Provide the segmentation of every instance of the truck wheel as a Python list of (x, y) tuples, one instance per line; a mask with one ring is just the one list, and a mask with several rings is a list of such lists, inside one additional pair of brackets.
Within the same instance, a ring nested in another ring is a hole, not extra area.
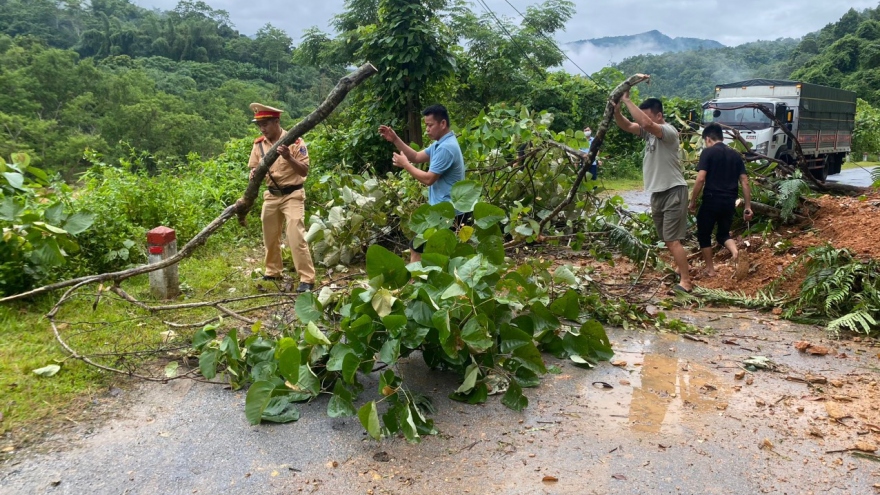
[(832, 159), (830, 155), (824, 155), (821, 168), (816, 168), (810, 170), (812, 174), (817, 180), (821, 181), (825, 181), (831, 170), (832, 164)]

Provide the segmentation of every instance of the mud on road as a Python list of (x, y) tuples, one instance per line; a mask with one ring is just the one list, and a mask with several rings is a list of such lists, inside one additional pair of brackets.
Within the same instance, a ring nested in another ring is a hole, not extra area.
[[(98, 427), (56, 435), (38, 448), (12, 453), (0, 467), (0, 494), (175, 494), (276, 493), (363, 494), (432, 493), (513, 494), (698, 494), (779, 493), (877, 494), (880, 483), (880, 462), (849, 448), (869, 449), (880, 441), (880, 347), (873, 341), (825, 341), (823, 330), (789, 323), (775, 317), (733, 309), (678, 311), (670, 315), (716, 330), (708, 337), (608, 329), (617, 354), (612, 362), (587, 371), (549, 357), (563, 372), (547, 376), (540, 387), (526, 391), (531, 405), (521, 414), (507, 409), (494, 397), (484, 406), (462, 405), (445, 397), (457, 386), (453, 375), (428, 371), (417, 355), (400, 365), (411, 388), (432, 397), (438, 411), (433, 417), (440, 433), (412, 446), (399, 437), (377, 442), (367, 439), (356, 418), (332, 419), (325, 415), (326, 399), (302, 406), (302, 420), (293, 424), (250, 426), (244, 416), (244, 393), (191, 382), (143, 385), (105, 400), (119, 412)], [(743, 360), (754, 355), (770, 358), (775, 369), (744, 370)], [(830, 355), (812, 355), (794, 349), (798, 340), (829, 348)], [(367, 377), (365, 398), (376, 383)]]

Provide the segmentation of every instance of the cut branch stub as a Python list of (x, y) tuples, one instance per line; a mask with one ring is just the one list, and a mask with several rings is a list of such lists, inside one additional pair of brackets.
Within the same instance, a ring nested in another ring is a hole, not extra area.
[(246, 216), (252, 207), (264, 179), (269, 169), (278, 157), (277, 147), (281, 145), (290, 145), (329, 116), (332, 112), (345, 98), (350, 91), (371, 76), (377, 73), (377, 69), (370, 63), (366, 63), (355, 71), (342, 78), (323, 102), (316, 109), (283, 135), (281, 139), (266, 152), (249, 183), (242, 197), (236, 203), (236, 213), (240, 224), (244, 225)]
[[(588, 153), (584, 153), (559, 143), (551, 141), (550, 143), (570, 154), (579, 157), (586, 163), (592, 163), (596, 158), (613, 119), (615, 108), (624, 94), (637, 84), (650, 79), (649, 75), (637, 74), (631, 76), (621, 83), (610, 93), (601, 122), (592, 142)], [(546, 224), (554, 218), (573, 201), (589, 167), (581, 167), (575, 180), (565, 200), (556, 207), (551, 214), (547, 215), (540, 223), (537, 237), (540, 239)]]

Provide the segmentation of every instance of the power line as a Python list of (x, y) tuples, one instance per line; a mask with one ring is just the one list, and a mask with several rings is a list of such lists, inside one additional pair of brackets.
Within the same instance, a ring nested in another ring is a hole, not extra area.
[(485, 11), (491, 15), (499, 26), (507, 35), (513, 44), (517, 47), (524, 57), (524, 58), (530, 62), (538, 74), (543, 74), (543, 70), (529, 56), (525, 50), (516, 40), (484, 0), (476, 0), (481, 4)]
[[(535, 30), (543, 37), (566, 58), (570, 62), (579, 70), (580, 70), (585, 77), (593, 82), (599, 86), (599, 84), (594, 80), (575, 62), (568, 56), (566, 52), (559, 47), (554, 40), (547, 36), (544, 32), (540, 30)], [(504, 1), (525, 20), (525, 16), (508, 0)]]

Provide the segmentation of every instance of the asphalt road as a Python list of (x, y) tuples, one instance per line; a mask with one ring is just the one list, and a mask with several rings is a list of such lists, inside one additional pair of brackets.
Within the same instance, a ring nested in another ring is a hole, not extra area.
[[(611, 330), (618, 366), (605, 363), (589, 371), (547, 358), (562, 367), (562, 374), (547, 376), (540, 387), (526, 391), (531, 403), (523, 414), (508, 410), (494, 397), (483, 407), (460, 404), (445, 397), (458, 385), (452, 375), (428, 370), (417, 355), (399, 367), (410, 387), (433, 398), (438, 410), (433, 419), (441, 433), (413, 446), (396, 437), (377, 442), (367, 439), (356, 418), (332, 419), (325, 416), (326, 398), (302, 406), (302, 420), (292, 424), (250, 426), (244, 418), (244, 393), (187, 381), (141, 385), (103, 401), (116, 408), (116, 417), (48, 439), (43, 445), (10, 455), (0, 467), (0, 494), (283, 494), (295, 493), (356, 494), (404, 493), (541, 494), (873, 494), (880, 479), (880, 464), (845, 453), (825, 454), (829, 450), (847, 449), (859, 440), (878, 442), (880, 435), (864, 425), (880, 425), (878, 382), (879, 348), (851, 342), (823, 342), (836, 350), (837, 356), (808, 356), (793, 350), (792, 342), (805, 339), (821, 344), (823, 331), (787, 323), (769, 315), (723, 310), (679, 313), (683, 319), (716, 329), (716, 335), (689, 340), (673, 334)], [(776, 371), (757, 371), (737, 380), (743, 358), (758, 354), (769, 357), (781, 367)], [(840, 380), (840, 388), (802, 383), (806, 374), (820, 374), (829, 380)], [(839, 421), (830, 420), (826, 402), (848, 413)], [(375, 390), (375, 380), (365, 376), (366, 391)], [(597, 388), (593, 382), (607, 382), (613, 389)]]

